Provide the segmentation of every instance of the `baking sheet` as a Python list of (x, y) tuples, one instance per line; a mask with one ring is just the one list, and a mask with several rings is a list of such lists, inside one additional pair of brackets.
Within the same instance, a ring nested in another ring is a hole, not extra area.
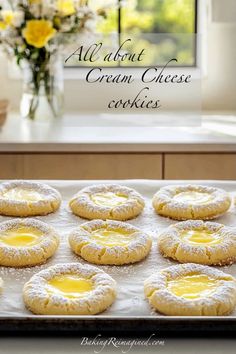
[[(143, 294), (143, 281), (154, 272), (166, 267), (178, 263), (164, 258), (157, 252), (157, 237), (159, 232), (163, 229), (176, 222), (172, 220), (158, 216), (154, 211), (151, 204), (152, 197), (159, 188), (166, 185), (184, 183), (180, 181), (125, 180), (123, 181), (42, 181), (59, 190), (62, 196), (63, 201), (60, 210), (53, 214), (36, 218), (53, 226), (59, 233), (61, 240), (60, 246), (54, 257), (44, 265), (28, 268), (19, 269), (0, 267), (0, 275), (4, 281), (4, 290), (1, 296), (0, 311), (0, 317), (9, 318), (36, 317), (25, 308), (22, 298), (22, 290), (24, 283), (28, 281), (32, 275), (43, 269), (55, 264), (60, 263), (78, 262), (87, 263), (77, 256), (73, 254), (69, 247), (67, 238), (70, 231), (86, 221), (72, 214), (68, 207), (68, 202), (72, 196), (82, 188), (93, 184), (104, 183), (117, 183), (134, 188), (144, 196), (146, 205), (143, 213), (137, 218), (128, 222), (144, 230), (152, 236), (153, 240), (153, 246), (150, 254), (145, 260), (133, 265), (123, 266), (98, 266), (113, 277), (117, 282), (117, 286), (118, 294), (117, 299), (110, 308), (98, 316), (117, 317), (117, 316), (125, 318), (135, 316), (150, 317), (164, 317), (151, 309)], [(236, 194), (236, 182), (202, 181), (195, 182), (191, 181), (188, 183), (195, 183), (213, 186), (223, 188), (229, 192), (232, 196)], [(223, 217), (219, 217), (216, 221), (229, 226), (236, 226), (236, 209), (233, 205), (230, 210)], [(218, 267), (223, 271), (236, 276), (236, 264), (230, 266)], [(0, 222), (11, 219), (12, 218), (0, 216)], [(230, 316), (231, 317), (236, 317), (236, 311)]]

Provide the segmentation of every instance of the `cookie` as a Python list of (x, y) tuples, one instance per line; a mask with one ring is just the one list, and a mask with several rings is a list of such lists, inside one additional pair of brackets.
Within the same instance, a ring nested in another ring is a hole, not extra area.
[(84, 188), (75, 195), (70, 201), (69, 206), (74, 214), (87, 219), (100, 219), (105, 220), (109, 219), (114, 220), (126, 220), (134, 218), (141, 213), (145, 205), (144, 200), (140, 194), (133, 189), (127, 187), (114, 184), (103, 184)]
[(43, 270), (36, 274), (24, 285), (23, 292), (23, 297), (26, 307), (35, 314), (44, 315), (94, 315), (107, 309), (114, 301), (116, 297), (116, 282), (107, 274), (103, 271), (93, 266), (87, 265), (83, 265), (79, 263), (69, 263), (67, 264), (59, 264)]
[(105, 221), (99, 220), (94, 220), (83, 224), (69, 235), (69, 242), (73, 251), (87, 261), (91, 263), (107, 265), (120, 265), (138, 262), (145, 258), (150, 251), (152, 244), (151, 238), (145, 233), (138, 228), (126, 223), (117, 221), (109, 220)]
[(53, 256), (59, 245), (59, 237), (56, 231), (50, 226), (45, 223), (35, 219), (16, 219), (0, 223), (0, 265), (10, 267), (19, 267), (34, 266), (40, 264), (45, 263), (47, 259)]
[(144, 284), (144, 292), (152, 307), (161, 313), (172, 316), (224, 316), (229, 314), (234, 310), (236, 303), (236, 280), (232, 276), (211, 267), (189, 263), (187, 264), (172, 266), (155, 273), (148, 278)]
[(234, 263), (236, 259), (236, 228), (228, 227), (218, 223), (208, 222), (204, 222), (200, 220), (190, 220), (188, 221), (180, 222), (169, 227), (160, 234), (158, 238), (158, 247), (160, 251), (165, 257), (169, 257), (182, 263), (197, 263), (207, 265), (225, 265)]
[(0, 184), (0, 215), (13, 216), (24, 217), (28, 216), (45, 215), (55, 212), (59, 208), (61, 201), (61, 197), (58, 191), (51, 187), (45, 184), (25, 181), (11, 181)]
[(167, 186), (160, 189), (153, 197), (153, 207), (159, 215), (178, 220), (200, 219), (203, 220), (213, 219), (225, 213), (230, 207), (231, 203), (231, 199), (227, 192), (222, 189), (198, 185), (174, 185), (172, 186)]

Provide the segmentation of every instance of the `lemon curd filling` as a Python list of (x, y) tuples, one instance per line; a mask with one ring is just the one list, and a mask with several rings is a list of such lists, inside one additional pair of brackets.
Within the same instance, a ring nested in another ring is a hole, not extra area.
[(34, 190), (18, 188), (17, 186), (17, 188), (13, 188), (8, 190), (4, 193), (2, 197), (5, 199), (13, 200), (17, 201), (36, 202), (42, 200), (43, 198), (42, 194)]
[(187, 231), (182, 231), (181, 236), (180, 234), (181, 239), (192, 245), (213, 245), (220, 244), (222, 240), (222, 237), (217, 233), (207, 230), (185, 230)]
[(0, 241), (9, 246), (18, 247), (29, 247), (34, 245), (38, 243), (39, 239), (43, 234), (41, 231), (35, 228), (31, 227), (27, 227), (23, 226), (25, 227), (20, 227), (16, 229), (13, 229), (5, 231), (1, 233), (0, 234)]
[(191, 191), (187, 192), (183, 192), (179, 193), (174, 196), (174, 199), (181, 202), (186, 202), (194, 204), (205, 204), (211, 201), (212, 200), (212, 196), (208, 193), (200, 192)]
[(126, 202), (128, 198), (128, 197), (124, 195), (119, 193), (109, 192), (106, 192), (102, 193), (97, 193), (90, 196), (91, 200), (96, 204), (100, 206), (113, 207), (120, 205)]
[(179, 297), (182, 297), (186, 299), (196, 299), (208, 296), (217, 289), (218, 281), (219, 280), (211, 278), (207, 275), (203, 274), (194, 274), (192, 275), (187, 275), (174, 280), (170, 280), (167, 285), (168, 289), (175, 295)]
[(48, 293), (53, 294), (59, 294), (64, 296), (68, 298), (80, 297), (84, 296), (93, 289), (93, 284), (91, 280), (89, 279), (81, 278), (75, 275), (62, 275), (53, 278), (47, 282), (47, 289)]
[(91, 234), (91, 240), (95, 240), (97, 244), (104, 246), (112, 247), (115, 246), (128, 246), (131, 241), (133, 238), (132, 233), (122, 230), (114, 230), (100, 229), (93, 231)]

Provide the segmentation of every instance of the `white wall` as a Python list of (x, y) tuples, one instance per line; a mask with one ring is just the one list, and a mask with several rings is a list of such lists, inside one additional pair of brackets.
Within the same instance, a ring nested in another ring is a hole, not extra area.
[[(207, 110), (236, 110), (236, 76), (235, 72), (236, 62), (236, 47), (235, 43), (236, 35), (236, 23), (211, 23), (208, 34), (208, 48), (207, 71), (207, 76), (203, 81), (202, 86), (203, 108)], [(234, 4), (236, 8), (236, 0)]]
[[(236, 110), (236, 77), (235, 73), (236, 61), (236, 47), (235, 43), (236, 35), (236, 18), (234, 23), (233, 21), (234, 17), (226, 15), (236, 11), (236, 1), (228, 0), (212, 0), (213, 9), (212, 13), (214, 14), (213, 19), (208, 25), (207, 35), (208, 39), (207, 53), (207, 74), (202, 81), (202, 101), (204, 110)], [(65, 80), (65, 111), (84, 110), (102, 110), (104, 106), (102, 102), (101, 97), (105, 94), (108, 98), (114, 96), (114, 91), (110, 90), (108, 85), (106, 91), (101, 89), (101, 85), (87, 85), (84, 80)], [(7, 62), (6, 58), (1, 56), (0, 59), (0, 81), (1, 87), (0, 94), (0, 98), (10, 98), (12, 109), (18, 109), (21, 95), (21, 80), (9, 79)], [(125, 90), (130, 93), (130, 88), (120, 86), (121, 92), (125, 95)], [(222, 3), (224, 3), (225, 13), (222, 8)]]

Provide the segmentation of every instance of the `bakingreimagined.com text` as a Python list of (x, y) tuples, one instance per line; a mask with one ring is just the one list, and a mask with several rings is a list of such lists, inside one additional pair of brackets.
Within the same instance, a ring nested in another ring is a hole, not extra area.
[(156, 334), (151, 334), (148, 338), (134, 339), (125, 339), (114, 337), (103, 337), (99, 333), (95, 338), (83, 337), (81, 340), (81, 346), (85, 346), (93, 348), (93, 352), (96, 354), (102, 353), (104, 349), (109, 347), (111, 348), (115, 348), (123, 354), (129, 353), (135, 347), (141, 347), (144, 349), (148, 347), (160, 346), (164, 346), (165, 342), (162, 340), (158, 339)]

